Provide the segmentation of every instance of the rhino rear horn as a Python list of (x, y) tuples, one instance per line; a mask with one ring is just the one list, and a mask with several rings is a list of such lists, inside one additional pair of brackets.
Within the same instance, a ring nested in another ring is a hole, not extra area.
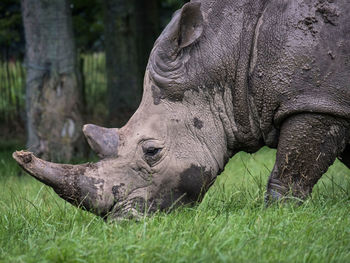
[(83, 126), (83, 132), (90, 146), (93, 150), (100, 158), (113, 157), (117, 156), (118, 145), (119, 143), (118, 128), (106, 128), (91, 124), (88, 124)]

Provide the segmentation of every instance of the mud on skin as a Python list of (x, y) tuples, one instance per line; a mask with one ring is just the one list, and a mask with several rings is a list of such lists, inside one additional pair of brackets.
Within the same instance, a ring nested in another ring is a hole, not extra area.
[(255, 152), (264, 145), (277, 149), (276, 162), (267, 185), (267, 200), (271, 202), (288, 196), (302, 201), (311, 194), (313, 187), (338, 156), (350, 169), (350, 62), (350, 6), (348, 1), (304, 0), (287, 0), (275, 1), (261, 0), (223, 1), (197, 0), (186, 4), (174, 14), (170, 22), (154, 44), (145, 73), (143, 98), (139, 108), (125, 126), (118, 129), (111, 129), (90, 125), (84, 126), (84, 132), (91, 147), (102, 159), (95, 164), (67, 165), (56, 164), (44, 161), (27, 152), (16, 152), (13, 157), (29, 173), (42, 182), (54, 188), (62, 198), (75, 204), (82, 204), (87, 196), (89, 201), (85, 208), (98, 215), (113, 218), (138, 216), (161, 209), (166, 211), (175, 206), (199, 201), (232, 156), (239, 151)]

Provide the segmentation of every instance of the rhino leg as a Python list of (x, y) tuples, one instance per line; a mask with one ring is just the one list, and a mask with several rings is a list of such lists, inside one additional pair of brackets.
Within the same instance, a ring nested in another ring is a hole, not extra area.
[(276, 161), (275, 165), (268, 181), (266, 200), (268, 202), (288, 197), (292, 197), (301, 200), (305, 199), (311, 192), (313, 187), (334, 161), (343, 151), (349, 138), (348, 135), (349, 124), (346, 120), (326, 115), (308, 113), (291, 116), (282, 124), (277, 152)]
[(343, 152), (340, 156), (339, 158), (350, 170), (350, 146), (349, 143)]

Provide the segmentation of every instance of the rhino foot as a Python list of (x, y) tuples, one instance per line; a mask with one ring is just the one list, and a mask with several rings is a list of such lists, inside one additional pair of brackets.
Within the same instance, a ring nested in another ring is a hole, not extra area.
[(344, 120), (333, 116), (317, 114), (306, 113), (292, 116), (285, 120), (281, 127), (280, 136), (278, 145), (275, 165), (269, 179), (265, 201), (268, 204), (275, 201), (295, 200), (301, 203), (305, 199), (311, 194), (312, 188), (335, 160), (344, 150), (349, 137), (348, 130), (348, 123)]

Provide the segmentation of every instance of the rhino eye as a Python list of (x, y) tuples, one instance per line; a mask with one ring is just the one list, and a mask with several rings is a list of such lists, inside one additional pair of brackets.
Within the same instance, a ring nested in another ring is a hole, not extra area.
[(160, 159), (161, 158), (161, 154), (162, 148), (157, 147), (153, 146), (148, 146), (144, 145), (143, 150), (144, 157), (143, 157), (146, 162), (151, 166), (155, 165)]
[(144, 154), (148, 157), (152, 157), (158, 154), (161, 150), (161, 148), (151, 147), (147, 147), (149, 148), (144, 149)]
[(163, 148), (161, 143), (157, 141), (152, 140), (148, 140), (143, 143), (142, 148), (143, 159), (148, 163), (148, 165), (152, 166), (156, 165), (161, 158), (162, 156)]

